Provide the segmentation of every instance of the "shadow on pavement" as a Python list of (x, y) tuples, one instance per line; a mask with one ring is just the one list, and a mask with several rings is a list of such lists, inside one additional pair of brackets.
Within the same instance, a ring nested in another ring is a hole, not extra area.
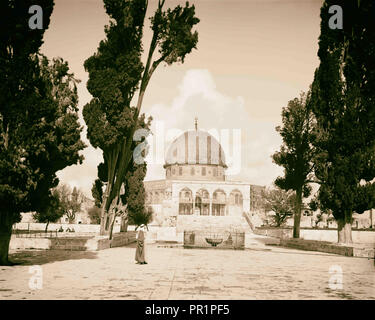
[(50, 263), (57, 261), (71, 260), (86, 259), (93, 259), (97, 258), (97, 252), (87, 251), (79, 251), (57, 250), (24, 250), (15, 252), (9, 255), (9, 259), (13, 265), (40, 265)]

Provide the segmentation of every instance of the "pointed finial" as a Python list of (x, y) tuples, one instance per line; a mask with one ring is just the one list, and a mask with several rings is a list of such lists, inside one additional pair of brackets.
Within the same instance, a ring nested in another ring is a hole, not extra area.
[(195, 129), (197, 132), (198, 122), (197, 124), (198, 119), (199, 118), (195, 117)]

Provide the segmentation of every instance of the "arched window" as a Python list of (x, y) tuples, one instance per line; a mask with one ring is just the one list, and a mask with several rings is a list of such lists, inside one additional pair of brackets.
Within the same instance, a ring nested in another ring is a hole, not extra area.
[(204, 167), (202, 167), (202, 176), (205, 176), (206, 174), (206, 168)]
[(183, 168), (181, 167), (179, 167), (179, 174), (181, 177), (183, 170)]
[(209, 195), (208, 191), (205, 189), (199, 189), (201, 190), (197, 191), (195, 199), (195, 207), (198, 211), (199, 209), (199, 215), (209, 215), (209, 201), (210, 203)]
[(212, 215), (215, 216), (222, 216), (226, 215), (226, 195), (224, 191), (219, 189), (220, 190), (216, 190), (213, 194), (212, 209)]
[(179, 214), (182, 215), (191, 215), (193, 212), (193, 196), (192, 192), (189, 188), (185, 188), (181, 190), (179, 194)]
[(195, 170), (193, 166), (191, 169), (191, 175), (193, 176), (195, 174)]
[(230, 197), (229, 201), (230, 205), (235, 206), (242, 207), (243, 205), (243, 200), (242, 193), (238, 190), (233, 190), (230, 195)]

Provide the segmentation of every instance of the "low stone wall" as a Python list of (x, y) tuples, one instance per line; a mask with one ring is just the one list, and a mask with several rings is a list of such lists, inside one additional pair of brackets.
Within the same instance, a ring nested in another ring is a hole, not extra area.
[[(61, 226), (64, 231), (69, 228), (70, 229), (74, 228), (75, 232), (82, 233), (100, 233), (100, 225), (96, 224), (74, 224), (54, 223), (50, 223), (48, 226), (48, 231), (54, 231), (59, 230)], [(15, 229), (20, 230), (41, 231), (45, 231), (46, 223), (16, 223), (13, 227)], [(114, 225), (113, 233), (120, 232), (120, 225)]]
[[(300, 228), (300, 238), (307, 240), (313, 240), (331, 242), (337, 242), (338, 238), (338, 233), (336, 229), (310, 229)], [(288, 239), (292, 238), (293, 232), (293, 228), (256, 228), (254, 231), (255, 234), (263, 235), (283, 239)], [(369, 244), (375, 244), (375, 231), (362, 231), (352, 230), (352, 238), (354, 243)]]
[(73, 236), (66, 235), (66, 237), (58, 236), (60, 237), (44, 238), (37, 238), (17, 237), (16, 235), (12, 235), (10, 243), (10, 250), (40, 249), (49, 250), (60, 250), (83, 251), (96, 251), (110, 248), (111, 247), (119, 247), (128, 245), (136, 241), (136, 233), (132, 231), (124, 233), (114, 233), (111, 241), (105, 236), (80, 236), (76, 234)]
[(280, 246), (291, 248), (304, 250), (311, 251), (315, 251), (329, 253), (337, 254), (346, 256), (363, 257), (367, 258), (374, 259), (375, 255), (375, 249), (371, 247), (359, 247), (347, 245), (339, 245), (335, 243), (314, 240), (294, 239), (280, 239)]
[(113, 235), (110, 246), (113, 247), (119, 247), (128, 245), (132, 243), (136, 242), (136, 232), (134, 231), (129, 231), (125, 233), (119, 233), (113, 234)]
[(10, 251), (11, 250), (15, 250), (38, 249), (42, 249), (47, 250), (45, 249), (50, 249), (51, 245), (51, 239), (47, 238), (18, 238), (17, 239), (15, 235), (12, 235), (11, 238), (9, 246)]
[[(182, 243), (183, 241), (183, 232), (177, 232), (177, 231), (176, 227), (166, 227), (149, 225), (148, 227), (148, 231), (145, 232), (146, 242), (146, 243), (165, 242), (173, 242)], [(127, 231), (133, 231), (135, 230), (135, 226), (129, 226)]]
[(255, 228), (253, 232), (256, 234), (266, 236), (278, 238), (283, 239), (287, 239), (292, 237), (292, 229), (286, 228)]
[(105, 236), (97, 236), (93, 238), (87, 240), (85, 247), (86, 247), (85, 250), (88, 251), (97, 251), (101, 250), (108, 249), (111, 247), (111, 241)]

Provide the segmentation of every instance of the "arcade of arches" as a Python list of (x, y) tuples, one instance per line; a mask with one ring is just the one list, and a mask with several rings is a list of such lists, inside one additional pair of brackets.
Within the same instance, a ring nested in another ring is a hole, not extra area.
[(191, 214), (210, 216), (224, 216), (228, 215), (228, 207), (235, 207), (242, 211), (243, 207), (243, 198), (242, 193), (238, 190), (233, 190), (228, 196), (223, 190), (219, 189), (215, 190), (210, 196), (209, 192), (205, 189), (199, 189), (194, 196), (193, 193), (189, 188), (183, 188), (179, 194), (179, 214), (182, 215), (193, 215)]

